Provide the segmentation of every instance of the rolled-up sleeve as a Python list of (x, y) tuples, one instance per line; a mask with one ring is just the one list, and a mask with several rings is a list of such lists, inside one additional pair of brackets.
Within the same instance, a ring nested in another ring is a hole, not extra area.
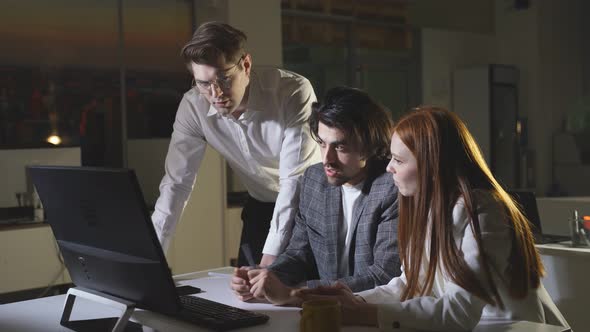
[(442, 331), (470, 331), (478, 324), (484, 307), (487, 303), (455, 284), (449, 283), (443, 296), (439, 298), (428, 296), (417, 297), (403, 302), (396, 301), (381, 303), (377, 303), (378, 311), (378, 322), (380, 330), (385, 331), (400, 331), (397, 329), (412, 329)]
[(201, 163), (206, 149), (207, 143), (198, 123), (192, 113), (196, 111), (185, 95), (181, 101), (178, 109), (165, 162), (165, 174), (159, 186), (160, 195), (156, 203), (152, 219), (158, 238), (165, 253), (170, 245), (170, 241), (194, 185), (198, 169)]
[(298, 179), (308, 166), (318, 162), (320, 158), (317, 144), (311, 137), (308, 121), (311, 111), (312, 103), (316, 101), (316, 97), (308, 80), (303, 78), (296, 82), (296, 88), (285, 92), (283, 110), (285, 126), (280, 155), (279, 166), (279, 192), (277, 197), (269, 232), (263, 250), (263, 254), (278, 255), (285, 250), (292, 233), (293, 223), (298, 203)]
[(402, 268), (402, 272), (400, 276), (394, 278), (386, 285), (379, 286), (372, 289), (355, 293), (360, 296), (368, 303), (377, 304), (387, 302), (399, 301), (401, 293), (402, 293), (406, 286), (406, 278)]

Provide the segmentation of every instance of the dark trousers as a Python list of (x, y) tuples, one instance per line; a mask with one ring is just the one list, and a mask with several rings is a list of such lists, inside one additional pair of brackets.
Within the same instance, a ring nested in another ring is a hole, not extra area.
[[(262, 252), (269, 230), (275, 204), (274, 202), (261, 202), (249, 196), (242, 211), (241, 216), (243, 224), (240, 243), (240, 248), (245, 244), (248, 244), (255, 262), (255, 264), (259, 264), (262, 257)], [(240, 249), (238, 256), (238, 266), (246, 266), (250, 265), (243, 252), (244, 251)]]

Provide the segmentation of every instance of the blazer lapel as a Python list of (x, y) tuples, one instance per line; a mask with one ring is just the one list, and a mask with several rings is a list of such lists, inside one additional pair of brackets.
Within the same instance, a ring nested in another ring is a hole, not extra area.
[(363, 193), (361, 193), (356, 202), (356, 204), (353, 209), (353, 218), (351, 224), (351, 231), (353, 235), (354, 233), (355, 235), (357, 226), (363, 211), (368, 201), (368, 196)]
[(336, 186), (328, 185), (325, 197), (325, 205), (326, 209), (325, 214), (326, 219), (325, 219), (326, 241), (325, 245), (327, 264), (331, 278), (337, 278), (338, 264), (339, 261), (338, 256), (338, 239), (339, 225), (341, 221), (342, 209), (342, 203), (341, 190), (340, 186)]
[(349, 271), (354, 274), (355, 271), (355, 257), (354, 253), (356, 252), (356, 241), (357, 237), (356, 235), (357, 227), (364, 209), (369, 199), (367, 195), (363, 191), (356, 201), (356, 205), (353, 209), (353, 218), (351, 222), (351, 231), (352, 237), (350, 246), (349, 257)]

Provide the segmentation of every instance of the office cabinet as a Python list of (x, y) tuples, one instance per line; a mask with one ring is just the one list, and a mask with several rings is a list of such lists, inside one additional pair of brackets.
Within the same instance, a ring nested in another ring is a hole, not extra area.
[(489, 166), (496, 177), (505, 187), (513, 188), (522, 187), (520, 165), (522, 145), (521, 138), (522, 129), (518, 110), (518, 86), (519, 73), (517, 67), (504, 65), (485, 65), (473, 67), (456, 69), (453, 73), (453, 109), (464, 121), (479, 145)]

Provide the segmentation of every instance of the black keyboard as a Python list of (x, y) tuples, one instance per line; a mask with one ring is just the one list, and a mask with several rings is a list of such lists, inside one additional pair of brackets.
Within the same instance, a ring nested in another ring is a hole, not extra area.
[(178, 317), (199, 326), (205, 327), (217, 331), (223, 331), (263, 324), (270, 318), (266, 315), (233, 307), (223, 304), (198, 297), (188, 296), (179, 296), (183, 309), (178, 313)]

